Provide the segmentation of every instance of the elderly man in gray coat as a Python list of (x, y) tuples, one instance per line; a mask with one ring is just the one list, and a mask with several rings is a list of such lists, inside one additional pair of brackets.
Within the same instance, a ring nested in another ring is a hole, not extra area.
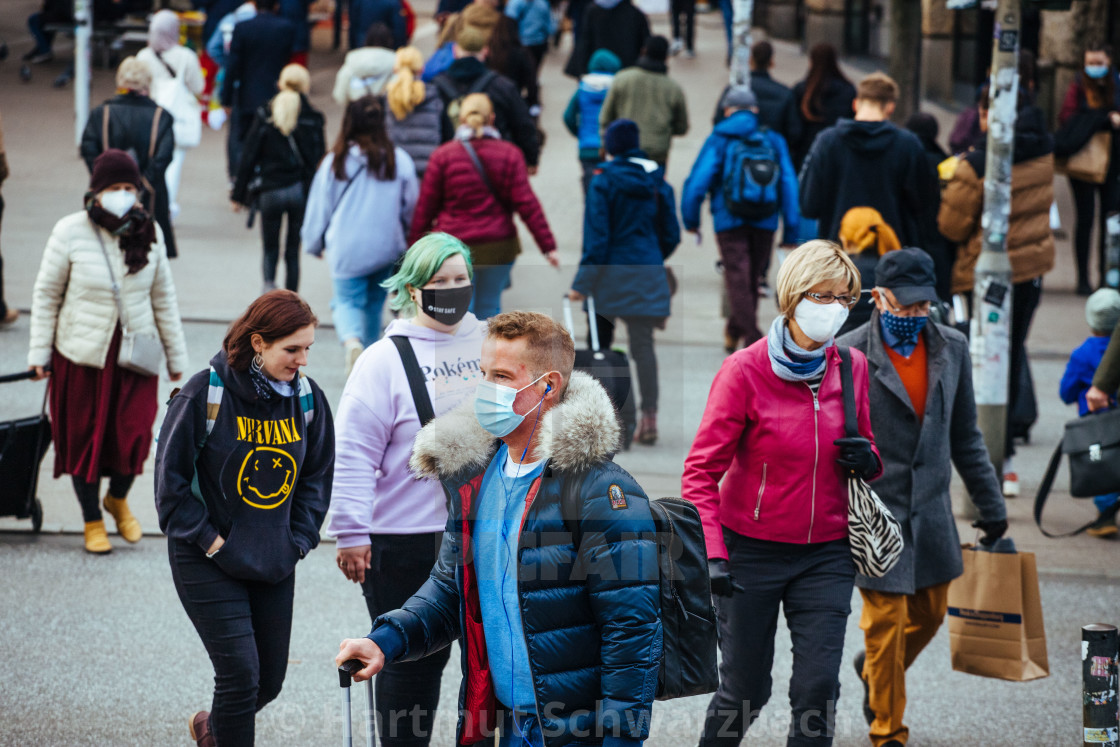
[(998, 480), (978, 428), (967, 339), (956, 330), (927, 321), (931, 302), (936, 300), (934, 262), (920, 249), (903, 249), (885, 254), (877, 266), (872, 294), (876, 307), (869, 322), (840, 338), (837, 343), (861, 350), (868, 359), (871, 422), (885, 468), (874, 488), (902, 525), (905, 551), (895, 568), (883, 578), (856, 577), (864, 601), (860, 625), (865, 633), (866, 651), (859, 654), (855, 663), (865, 687), (864, 707), (873, 747), (900, 747), (907, 743), (908, 729), (902, 722), (906, 702), (905, 671), (933, 637), (946, 615), (948, 583), (963, 572), (961, 550), (950, 501), (951, 464), (957, 468), (982, 518), (974, 524), (985, 533), (980, 542), (991, 545), (1007, 530), (1006, 511)]

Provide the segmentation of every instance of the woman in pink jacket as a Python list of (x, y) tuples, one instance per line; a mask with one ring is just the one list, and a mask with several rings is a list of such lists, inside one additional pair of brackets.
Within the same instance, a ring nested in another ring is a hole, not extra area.
[(860, 437), (845, 438), (840, 358), (833, 339), (861, 293), (859, 272), (840, 247), (831, 242), (814, 239), (792, 252), (779, 271), (777, 290), (781, 313), (764, 339), (728, 357), (713, 382), (706, 409), (683, 472), (682, 493), (698, 507), (704, 523), (713, 594), (724, 597), (720, 609), (722, 663), (719, 689), (710, 703), (700, 745), (737, 745), (771, 694), (774, 641), (779, 605), (783, 607), (793, 643), (794, 662), (790, 691), (793, 718), (788, 745), (831, 745), (838, 688), (838, 676), (855, 573), (848, 540), (846, 470), (870, 480), (882, 470), (869, 420), (866, 358), (858, 351), (851, 351)]

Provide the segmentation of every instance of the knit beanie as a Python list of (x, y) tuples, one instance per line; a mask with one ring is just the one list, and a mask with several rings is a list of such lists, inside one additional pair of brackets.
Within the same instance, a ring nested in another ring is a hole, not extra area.
[(1101, 288), (1089, 296), (1086, 302), (1086, 318), (1089, 328), (1095, 332), (1109, 333), (1113, 331), (1120, 319), (1120, 292), (1111, 288)]
[(113, 185), (120, 183), (133, 184), (137, 189), (141, 188), (141, 176), (136, 163), (126, 152), (118, 149), (108, 149), (98, 156), (94, 162), (88, 191), (96, 195)]
[(613, 121), (604, 134), (604, 146), (608, 154), (614, 156), (639, 148), (639, 129), (636, 123), (627, 119)]
[(621, 67), (621, 62), (618, 57), (614, 53), (607, 49), (598, 49), (592, 55), (589, 61), (588, 68), (589, 72), (598, 73), (617, 73)]
[(646, 41), (643, 47), (643, 56), (655, 62), (665, 62), (668, 55), (669, 44), (667, 39), (662, 36), (651, 36)]
[(475, 2), (469, 5), (461, 12), (459, 21), (461, 26), (455, 37), (456, 44), (465, 52), (469, 54), (475, 54), (483, 50), (489, 42), (491, 34), (501, 18), (501, 14), (495, 9), (490, 6)]
[(897, 235), (877, 210), (869, 207), (856, 207), (848, 210), (843, 216), (839, 233), (840, 242), (848, 254), (857, 254), (875, 245), (880, 255), (900, 249), (901, 245)]

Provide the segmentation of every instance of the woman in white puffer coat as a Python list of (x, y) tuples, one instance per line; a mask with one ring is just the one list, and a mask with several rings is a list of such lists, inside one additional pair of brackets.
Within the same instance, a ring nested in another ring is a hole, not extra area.
[[(128, 542), (138, 542), (143, 532), (129, 509), (126, 498), (135, 476), (141, 473), (152, 443), (152, 428), (158, 407), (158, 378), (119, 366), (123, 327), (139, 335), (157, 335), (166, 356), (171, 381), (177, 381), (187, 366), (186, 349), (174, 286), (161, 230), (136, 199), (141, 180), (136, 163), (124, 151), (109, 149), (95, 159), (84, 211), (64, 217), (55, 225), (47, 245), (33, 291), (29, 364), (37, 380), (51, 375), (50, 408), (55, 454), (54, 477), (70, 473), (85, 520), (85, 548), (93, 554), (111, 551), (98, 501), (101, 476), (111, 478), (103, 506), (116, 520), (118, 532)], [(115, 286), (125, 318), (122, 323)]]

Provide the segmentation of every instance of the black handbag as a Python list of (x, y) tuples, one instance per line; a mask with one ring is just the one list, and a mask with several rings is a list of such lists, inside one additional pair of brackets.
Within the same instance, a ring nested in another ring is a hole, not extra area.
[(1076, 498), (1086, 498), (1120, 491), (1120, 408), (1075, 419), (1066, 423), (1064, 434), (1053, 454), (1035, 500), (1034, 518), (1042, 534), (1053, 538), (1073, 536), (1087, 530), (1097, 519), (1073, 531), (1062, 534), (1053, 534), (1042, 527), (1041, 515), (1063, 455), (1069, 456), (1070, 480), (1070, 495)]

